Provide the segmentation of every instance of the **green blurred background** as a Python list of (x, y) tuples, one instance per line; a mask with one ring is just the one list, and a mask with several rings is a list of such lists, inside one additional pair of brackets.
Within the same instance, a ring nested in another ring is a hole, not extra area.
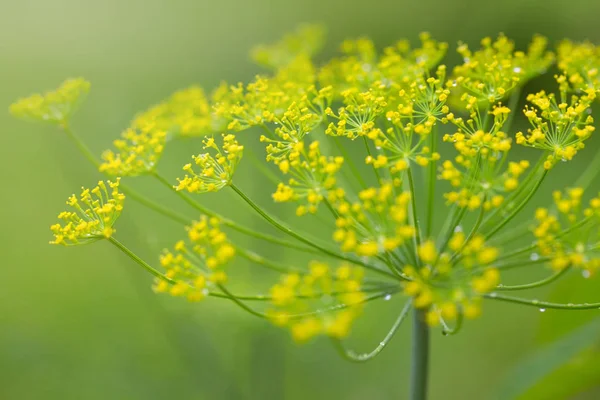
[[(297, 347), (286, 333), (250, 316), (223, 301), (211, 300), (195, 305), (151, 293), (149, 277), (107, 243), (69, 249), (48, 246), (49, 227), (68, 196), (83, 184), (91, 185), (100, 177), (61, 134), (51, 127), (16, 122), (4, 111), (0, 112), (0, 174), (3, 183), (0, 201), (0, 399), (307, 399), (405, 398), (408, 383), (410, 339), (408, 325), (381, 356), (366, 365), (349, 364), (338, 357), (326, 339)], [(556, 0), (450, 1), (355, 0), (278, 2), (263, 0), (233, 0), (209, 1), (173, 0), (87, 1), (79, 0), (0, 0), (0, 110), (5, 110), (15, 98), (56, 87), (65, 77), (84, 76), (92, 82), (92, 92), (72, 124), (97, 155), (108, 146), (135, 114), (178, 89), (196, 83), (210, 89), (222, 81), (248, 80), (260, 70), (249, 61), (248, 50), (257, 43), (270, 42), (302, 22), (323, 22), (329, 30), (326, 54), (332, 54), (342, 38), (368, 35), (381, 47), (403, 37), (416, 41), (418, 32), (428, 30), (434, 37), (454, 45), (459, 39), (475, 45), (482, 36), (504, 32), (523, 47), (535, 32), (549, 36), (553, 43), (564, 37), (600, 42), (598, 19), (600, 4), (585, 0), (564, 2)], [(570, 314), (486, 303), (483, 318), (468, 323), (459, 336), (446, 338), (436, 332), (433, 337), (431, 399), (486, 399), (506, 383), (505, 375), (528, 354), (594, 316), (596, 312)], [(118, 237), (147, 260), (156, 264), (158, 252), (184, 234), (180, 227), (130, 202), (118, 225)], [(392, 300), (371, 308), (350, 343), (365, 350), (377, 344), (402, 304)], [(545, 298), (567, 301), (598, 301), (598, 283), (573, 276), (541, 293)], [(573, 181), (599, 146), (593, 142), (574, 162), (561, 166), (543, 192)], [(161, 168), (169, 177), (175, 177), (184, 160), (199, 149), (198, 141), (185, 141), (168, 150)], [(134, 183), (145, 193), (194, 217), (194, 213), (152, 182), (141, 179)], [(242, 169), (243, 187), (265, 205), (272, 186)], [(208, 199), (230, 215), (259, 224), (239, 202), (216, 196)], [(599, 399), (599, 379), (577, 380), (578, 399)], [(558, 391), (541, 392), (526, 398), (562, 398)], [(247, 293), (259, 277), (248, 271)], [(528, 89), (533, 91), (550, 80), (534, 80)]]

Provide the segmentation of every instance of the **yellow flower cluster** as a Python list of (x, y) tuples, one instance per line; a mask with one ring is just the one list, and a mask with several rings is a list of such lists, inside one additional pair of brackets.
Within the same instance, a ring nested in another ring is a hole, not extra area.
[(244, 147), (240, 145), (233, 134), (222, 134), (223, 142), (222, 149), (217, 145), (213, 137), (203, 139), (204, 149), (214, 149), (215, 155), (206, 152), (193, 157), (194, 165), (200, 168), (200, 171), (196, 173), (191, 163), (186, 164), (182, 169), (187, 173), (183, 179), (178, 179), (178, 185), (175, 187), (177, 191), (184, 190), (195, 193), (212, 192), (217, 191), (230, 184), (236, 169), (242, 157)]
[(445, 251), (440, 253), (432, 240), (426, 241), (419, 246), (417, 251), (422, 267), (418, 268), (407, 266), (403, 270), (411, 280), (404, 284), (404, 294), (414, 297), (415, 307), (427, 310), (427, 321), (430, 326), (440, 325), (440, 318), (446, 321), (451, 321), (457, 318), (460, 311), (466, 318), (476, 318), (480, 313), (480, 306), (482, 295), (493, 291), (499, 283), (500, 276), (498, 269), (492, 267), (499, 253), (498, 249), (486, 245), (485, 240), (482, 235), (475, 235), (468, 239), (463, 232), (454, 232), (448, 243), (448, 248), (451, 252)]
[(100, 171), (110, 175), (127, 176), (135, 176), (152, 173), (155, 169), (164, 149), (167, 135), (166, 131), (157, 128), (155, 122), (150, 119), (144, 124), (141, 116), (136, 119), (134, 126), (127, 129), (121, 134), (121, 138), (114, 141), (113, 144), (115, 151), (111, 150), (106, 150), (102, 155), (102, 163), (99, 168)]
[(267, 123), (273, 123), (284, 114), (291, 104), (305, 102), (308, 95), (315, 91), (315, 67), (309, 59), (300, 56), (290, 64), (282, 68), (272, 77), (259, 76), (252, 82), (246, 85), (240, 83), (221, 90), (214, 97), (215, 104), (214, 109), (216, 116), (227, 121), (227, 129), (234, 131), (241, 131), (254, 126), (262, 126)]
[(331, 117), (337, 119), (337, 123), (330, 123), (326, 130), (326, 134), (334, 136), (344, 136), (350, 139), (355, 139), (360, 136), (368, 136), (375, 128), (375, 121), (377, 117), (383, 114), (387, 105), (385, 98), (372, 91), (357, 93), (349, 90), (342, 93), (345, 106), (338, 109), (337, 115), (329, 108), (325, 110), (326, 114)]
[[(422, 33), (420, 46), (414, 48), (402, 40), (380, 52), (369, 39), (345, 40), (339, 56), (319, 66), (311, 60), (323, 44), (323, 28), (307, 25), (273, 45), (256, 48), (251, 56), (269, 71), (246, 84), (221, 84), (209, 97), (196, 85), (178, 92), (139, 115), (105, 154), (99, 171), (118, 176), (150, 175), (162, 180), (154, 170), (169, 139), (184, 136), (202, 136), (204, 151), (183, 167), (185, 174), (172, 189), (197, 193), (214, 192), (228, 186), (273, 228), (297, 240), (301, 245), (256, 231), (230, 219), (226, 225), (242, 233), (286, 247), (309, 251), (353, 263), (335, 268), (314, 260), (305, 273), (286, 273), (270, 290), (269, 296), (235, 296), (222, 285), (227, 281), (226, 266), (235, 258), (236, 250), (220, 227), (221, 219), (204, 216), (187, 229), (189, 239), (177, 242), (172, 250), (165, 250), (159, 260), (166, 272), (163, 276), (111, 237), (123, 203), (118, 179), (71, 197), (67, 203), (75, 210), (59, 214), (62, 223), (51, 226), (55, 244), (74, 245), (106, 238), (157, 277), (153, 289), (197, 302), (208, 295), (230, 298), (243, 309), (289, 329), (294, 339), (301, 342), (322, 334), (338, 339), (346, 337), (367, 301), (386, 296), (390, 287), (402, 289), (407, 302), (399, 321), (412, 306), (433, 326), (442, 324), (445, 331), (453, 330), (445, 323), (479, 316), (483, 298), (540, 306), (542, 302), (501, 295), (502, 290), (530, 289), (550, 282), (569, 267), (581, 268), (587, 276), (600, 268), (600, 195), (583, 208), (583, 188), (554, 193), (554, 206), (537, 209), (531, 229), (535, 242), (526, 248), (502, 253), (500, 247), (529, 232), (524, 226), (503, 232), (531, 202), (543, 181), (559, 160), (571, 161), (594, 131), (591, 107), (599, 89), (600, 51), (590, 43), (563, 42), (558, 49), (558, 94), (540, 92), (528, 95), (524, 114), (531, 127), (524, 133), (511, 131), (519, 94), (526, 81), (546, 70), (555, 59), (544, 38), (536, 35), (526, 51), (517, 51), (513, 42), (504, 36), (483, 39), (477, 51), (459, 43), (458, 52), (464, 59), (448, 78), (446, 65), (439, 65), (449, 46)], [(331, 236), (329, 244), (314, 241), (312, 236), (274, 216), (231, 182), (245, 151), (237, 136), (242, 129), (265, 147), (267, 164), (258, 167), (261, 172), (281, 174), (271, 199), (277, 203), (294, 203), (297, 215), (318, 214), (318, 232)], [(24, 98), (10, 108), (16, 116), (49, 121), (67, 128), (68, 118), (90, 86), (85, 80), (75, 78), (51, 93)], [(500, 284), (500, 270), (521, 266), (547, 264), (557, 272), (546, 280), (512, 286)], [(540, 161), (530, 168), (530, 161), (512, 158), (513, 143), (543, 150)], [(297, 270), (238, 248), (240, 253), (254, 264), (284, 272)], [(148, 200), (144, 204), (174, 219), (182, 219)], [(254, 310), (251, 301), (269, 301), (266, 312)], [(447, 199), (448, 211), (439, 210), (437, 197)], [(365, 271), (377, 274), (364, 284)], [(384, 278), (394, 283), (387, 287)]]
[(334, 88), (336, 99), (349, 89), (358, 92), (366, 92), (373, 87), (382, 85), (392, 92), (396, 92), (408, 86), (415, 80), (438, 64), (445, 54), (447, 49), (447, 44), (435, 41), (426, 33), (420, 34), (421, 46), (413, 49), (407, 40), (398, 41), (395, 45), (385, 48), (380, 56), (376, 53), (374, 42), (365, 38), (344, 41), (341, 48), (345, 56), (333, 59), (322, 67), (319, 72), (319, 82), (323, 87), (330, 86)]
[(298, 217), (307, 213), (316, 213), (320, 203), (324, 201), (335, 187), (336, 183), (336, 174), (343, 165), (343, 157), (329, 157), (321, 154), (319, 141), (313, 141), (306, 150), (304, 142), (298, 142), (288, 154), (288, 160), (280, 161), (279, 166), (281, 172), (292, 175), (287, 184), (279, 183), (276, 191), (272, 197), (277, 202), (297, 201), (301, 203), (296, 210)]
[(165, 276), (176, 283), (172, 284), (161, 278), (156, 279), (154, 288), (156, 292), (185, 297), (190, 301), (200, 301), (209, 294), (211, 287), (227, 282), (227, 275), (224, 268), (235, 256), (235, 249), (228, 239), (225, 233), (220, 229), (220, 222), (218, 218), (209, 218), (203, 215), (199, 221), (193, 222), (191, 226), (187, 228), (188, 236), (188, 241), (181, 240), (175, 244), (173, 251), (165, 249), (160, 258), (161, 266), (166, 270)]
[(325, 30), (323, 26), (311, 24), (299, 26), (296, 31), (290, 34), (285, 35), (280, 41), (271, 45), (262, 45), (253, 49), (251, 53), (252, 59), (259, 64), (269, 68), (275, 69), (287, 66), (299, 57), (304, 56), (311, 58), (324, 46)]
[(297, 160), (300, 156), (297, 147), (302, 145), (304, 137), (312, 131), (320, 122), (320, 118), (317, 114), (313, 113), (307, 104), (293, 102), (288, 108), (281, 118), (276, 118), (277, 126), (275, 132), (276, 138), (273, 139), (265, 135), (260, 136), (260, 142), (266, 142), (267, 161), (273, 161), (285, 173), (289, 172), (290, 162)]
[(11, 114), (18, 118), (41, 121), (55, 124), (66, 125), (71, 115), (75, 112), (79, 105), (85, 98), (90, 88), (90, 83), (82, 78), (67, 79), (56, 90), (48, 92), (44, 94), (35, 94), (26, 98), (20, 99), (10, 106), (10, 110)]
[(353, 252), (361, 256), (376, 256), (382, 253), (394, 251), (414, 237), (415, 229), (408, 221), (408, 207), (411, 197), (410, 191), (395, 195), (395, 187), (390, 183), (385, 183), (381, 187), (365, 189), (358, 194), (358, 200), (350, 203), (343, 190), (339, 189), (332, 193), (332, 203), (338, 215), (336, 222), (336, 230), (333, 235), (333, 239), (340, 244), (341, 250), (345, 252)]
[(412, 161), (421, 166), (427, 166), (429, 162), (438, 160), (440, 157), (439, 153), (433, 151), (427, 144), (430, 140), (430, 134), (442, 115), (448, 112), (445, 102), (450, 92), (444, 86), (446, 68), (442, 65), (437, 68), (436, 77), (422, 76), (416, 79), (405, 89), (400, 90), (397, 95), (392, 96), (388, 95), (387, 99), (396, 105), (392, 108), (388, 107), (385, 117), (391, 127), (386, 129), (372, 128), (366, 135), (383, 154), (367, 157), (367, 164), (372, 164), (375, 168), (390, 167), (390, 172), (394, 174), (406, 170)]
[[(276, 325), (288, 327), (294, 339), (299, 342), (304, 342), (318, 335), (324, 334), (334, 338), (342, 338), (348, 335), (355, 319), (361, 314), (366, 297), (365, 293), (361, 291), (364, 272), (362, 268), (343, 265), (333, 270), (325, 263), (313, 261), (310, 265), (308, 273), (304, 275), (296, 274), (289, 274), (282, 276), (281, 280), (271, 288), (272, 307), (267, 313)], [(338, 309), (327, 313), (314, 313), (310, 311), (324, 307)]]
[(591, 89), (598, 91), (600, 90), (600, 79), (599, 75), (600, 61), (600, 49), (596, 46), (589, 42), (575, 43), (565, 39), (558, 47), (558, 66), (568, 78), (569, 83), (576, 89), (584, 91)]
[(203, 89), (197, 86), (192, 87), (178, 91), (173, 94), (166, 100), (152, 107), (135, 118), (131, 127), (140, 129), (148, 125), (148, 121), (153, 121), (157, 130), (164, 131), (169, 135), (194, 136), (202, 136), (213, 132), (222, 128), (212, 114), (211, 106), (207, 97)]
[(100, 181), (97, 186), (91, 189), (83, 188), (79, 197), (73, 195), (67, 200), (67, 204), (74, 211), (64, 211), (57, 216), (63, 222), (50, 226), (55, 239), (49, 243), (68, 246), (73, 245), (85, 244), (110, 237), (115, 231), (113, 227), (122, 210), (125, 197), (119, 190), (120, 177), (115, 182), (107, 181)]
[[(459, 154), (455, 157), (454, 162), (447, 160), (443, 162), (440, 171), (439, 178), (447, 181), (456, 189), (445, 194), (447, 201), (472, 210), (476, 210), (483, 206), (485, 210), (498, 207), (503, 204), (506, 192), (514, 191), (518, 186), (520, 177), (530, 165), (526, 159), (519, 162), (507, 162), (507, 156), (511, 146), (511, 140), (502, 129), (511, 110), (500, 104), (495, 106), (487, 115), (483, 116), (476, 97), (464, 93), (462, 99), (470, 113), (466, 121), (450, 112), (444, 119), (445, 122), (450, 122), (459, 128), (457, 133), (444, 135), (443, 140), (452, 143)], [(488, 117), (494, 117), (490, 128), (486, 124)]]
[(593, 198), (589, 203), (589, 207), (582, 210), (581, 206), (583, 193), (583, 188), (571, 188), (566, 190), (564, 194), (557, 190), (553, 194), (556, 211), (545, 208), (538, 208), (535, 213), (536, 225), (532, 228), (540, 256), (549, 258), (552, 269), (559, 271), (570, 266), (580, 268), (592, 273), (600, 268), (600, 250), (598, 246), (600, 233), (598, 229), (598, 218), (600, 214), (600, 197)]
[(589, 138), (595, 128), (592, 124), (594, 120), (590, 113), (590, 106), (596, 96), (594, 89), (589, 89), (581, 96), (574, 95), (569, 99), (565, 86), (566, 76), (559, 76), (557, 80), (561, 86), (560, 100), (552, 93), (548, 94), (544, 91), (528, 95), (527, 99), (532, 105), (525, 108), (524, 113), (532, 126), (525, 135), (519, 131), (516, 135), (516, 143), (526, 146), (544, 150), (550, 152), (544, 164), (546, 170), (551, 169), (559, 161), (567, 161), (572, 159), (578, 151), (584, 148), (584, 141)]
[(458, 86), (464, 91), (476, 97), (477, 101), (492, 104), (503, 99), (509, 92), (518, 85), (523, 85), (528, 79), (543, 72), (552, 64), (554, 57), (552, 53), (546, 51), (547, 39), (540, 36), (534, 36), (527, 53), (514, 50), (514, 43), (505, 36), (501, 34), (494, 42), (488, 36), (481, 41), (482, 48), (472, 53), (466, 44), (461, 44), (458, 48), (458, 52), (463, 58), (464, 63), (456, 67), (453, 72), (453, 78), (450, 82), (450, 86)]

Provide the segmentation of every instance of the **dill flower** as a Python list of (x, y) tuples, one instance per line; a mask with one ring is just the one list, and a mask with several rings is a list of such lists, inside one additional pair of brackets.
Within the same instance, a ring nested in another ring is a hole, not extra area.
[(546, 51), (547, 39), (541, 36), (535, 36), (532, 41), (527, 52), (515, 51), (515, 44), (504, 35), (500, 35), (495, 41), (488, 37), (481, 40), (481, 48), (473, 53), (466, 44), (459, 44), (458, 53), (463, 57), (464, 63), (455, 67), (453, 73), (453, 79), (450, 85), (459, 85), (463, 91), (475, 97), (480, 101), (492, 104), (505, 98), (510, 91), (521, 85), (533, 77), (545, 72), (554, 60), (554, 54)]
[[(591, 108), (596, 97), (596, 46), (563, 42), (558, 48), (558, 93), (542, 91), (525, 95), (528, 103), (522, 112), (516, 108), (525, 82), (543, 73), (555, 61), (545, 38), (536, 35), (526, 51), (518, 50), (508, 37), (484, 38), (478, 51), (460, 43), (457, 49), (464, 62), (450, 69), (441, 62), (449, 46), (422, 33), (420, 47), (412, 48), (405, 39), (379, 52), (371, 40), (363, 38), (342, 42), (340, 55), (321, 65), (311, 60), (321, 44), (322, 31), (309, 26), (275, 44), (254, 50), (254, 58), (271, 70), (246, 84), (221, 84), (208, 99), (200, 88), (186, 89), (136, 117), (111, 150), (104, 152), (100, 172), (122, 176), (150, 175), (203, 215), (188, 227), (188, 240), (178, 242), (159, 257), (164, 273), (153, 268), (111, 236), (123, 199), (114, 182), (111, 195), (104, 184), (68, 201), (77, 211), (60, 214), (65, 224), (52, 226), (56, 244), (78, 244), (105, 238), (157, 278), (153, 290), (197, 301), (209, 296), (228, 299), (251, 314), (288, 329), (294, 339), (302, 343), (321, 335), (331, 337), (343, 356), (359, 363), (373, 358), (387, 345), (411, 309), (414, 316), (416, 366), (424, 356), (430, 327), (447, 334), (459, 333), (464, 320), (482, 316), (486, 301), (501, 301), (535, 307), (577, 310), (600, 308), (600, 302), (578, 304), (549, 302), (505, 295), (504, 291), (523, 291), (552, 283), (576, 268), (589, 278), (600, 266), (598, 246), (600, 197), (590, 197), (587, 187), (600, 171), (600, 155), (571, 188), (554, 187), (553, 206), (537, 195), (541, 185), (558, 185), (548, 177), (563, 163), (577, 156), (595, 131)], [(345, 349), (343, 341), (374, 300), (404, 299), (404, 304), (384, 340), (370, 353), (359, 354)], [(170, 139), (185, 136), (203, 136), (204, 151), (183, 167), (186, 174), (174, 185), (157, 171), (157, 163)], [(197, 196), (228, 189), (279, 234), (266, 233), (227, 218), (196, 200)], [(241, 164), (250, 169), (242, 155), (247, 145), (252, 152), (257, 144), (265, 158), (249, 160), (272, 181), (272, 205), (259, 204), (246, 194), (235, 173)], [(240, 259), (273, 272), (267, 294), (237, 294), (234, 264)], [(268, 257), (229, 239), (230, 230), (295, 253), (289, 263)], [(541, 268), (549, 277), (524, 284), (507, 284), (506, 268)], [(188, 219), (127, 188), (133, 198), (166, 217), (181, 223)], [(514, 143), (538, 150), (537, 158), (515, 159), (511, 153)], [(295, 206), (297, 216), (281, 220), (270, 211), (273, 207)], [(531, 123), (527, 132), (514, 132), (513, 119), (522, 115)], [(515, 250), (515, 237), (528, 244)], [(536, 206), (536, 212), (527, 216), (522, 210)], [(422, 386), (425, 380), (415, 378), (413, 385)]]
[(587, 89), (582, 96), (572, 95), (570, 98), (564, 85), (567, 79), (565, 75), (557, 77), (557, 81), (562, 85), (559, 99), (553, 94), (548, 94), (544, 91), (528, 95), (527, 99), (534, 107), (529, 106), (525, 108), (524, 112), (532, 127), (525, 136), (521, 131), (516, 133), (516, 142), (525, 146), (551, 151), (544, 164), (545, 169), (551, 169), (558, 160), (565, 161), (571, 160), (584, 146), (584, 141), (590, 137), (595, 128), (593, 124), (593, 117), (587, 113), (597, 93), (592, 89)]
[[(299, 342), (303, 342), (321, 333), (339, 339), (348, 335), (353, 320), (361, 314), (366, 294), (361, 291), (364, 274), (363, 268), (343, 264), (333, 271), (326, 263), (314, 261), (309, 265), (309, 271), (302, 275), (295, 273), (284, 275), (279, 282), (270, 289), (272, 306), (267, 313), (276, 325), (288, 327), (294, 339)], [(322, 303), (323, 299), (327, 299), (327, 306), (336, 310), (331, 313), (310, 313), (315, 308), (313, 303)], [(291, 319), (289, 315), (300, 315), (306, 313), (303, 317)], [(315, 293), (319, 293), (321, 298), (315, 298)]]
[(220, 128), (218, 120), (214, 118), (212, 114), (210, 101), (201, 87), (197, 86), (191, 86), (191, 87), (177, 91), (164, 101), (152, 107), (148, 110), (135, 118), (132, 124), (135, 127), (141, 128), (147, 125), (149, 120), (154, 122), (156, 129), (167, 132), (167, 136), (202, 136), (211, 133)]
[(71, 195), (66, 203), (73, 211), (63, 211), (57, 217), (63, 222), (52, 225), (51, 230), (55, 239), (49, 243), (68, 246), (94, 242), (101, 239), (110, 238), (116, 230), (112, 227), (123, 210), (123, 203), (126, 196), (119, 191), (120, 177), (115, 182), (107, 181), (100, 181), (97, 186), (91, 189), (82, 188), (80, 196)]
[(600, 64), (600, 49), (593, 44), (589, 42), (576, 43), (569, 40), (565, 40), (560, 43), (557, 50), (558, 60), (558, 66), (568, 78), (569, 82), (575, 89), (580, 90), (592, 89), (596, 91), (600, 90), (600, 77), (598, 76)]
[(230, 184), (234, 173), (242, 157), (243, 149), (232, 134), (223, 135), (223, 144), (221, 148), (216, 144), (213, 137), (203, 139), (204, 149), (210, 149), (216, 152), (214, 156), (209, 153), (203, 153), (193, 157), (194, 165), (200, 168), (200, 172), (196, 173), (191, 163), (186, 164), (182, 169), (187, 173), (182, 179), (178, 179), (177, 191), (183, 190), (200, 193), (217, 191)]
[(202, 216), (199, 220), (194, 222), (187, 228), (188, 236), (188, 241), (181, 240), (176, 243), (173, 251), (165, 249), (160, 257), (160, 264), (166, 271), (164, 276), (170, 280), (159, 277), (155, 279), (154, 290), (159, 293), (165, 292), (173, 296), (184, 296), (190, 301), (200, 301), (209, 294), (212, 287), (226, 282), (227, 274), (224, 268), (235, 256), (235, 248), (228, 240), (226, 235), (220, 228), (220, 222), (218, 218), (209, 218)]
[(81, 103), (85, 98), (90, 88), (90, 83), (82, 78), (75, 78), (64, 81), (56, 90), (41, 94), (35, 94), (28, 97), (20, 99), (10, 106), (10, 113), (16, 117), (23, 119), (40, 121), (60, 125), (65, 125)]

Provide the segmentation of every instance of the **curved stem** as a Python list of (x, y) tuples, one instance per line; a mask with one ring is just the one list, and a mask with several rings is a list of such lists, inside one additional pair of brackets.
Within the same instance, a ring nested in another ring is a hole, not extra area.
[(485, 294), (483, 298), (489, 299), (531, 306), (539, 308), (557, 309), (564, 310), (583, 310), (600, 309), (600, 302), (592, 303), (586, 303), (578, 304), (568, 303), (566, 304), (527, 299), (511, 296), (498, 294), (494, 292), (493, 293)]
[(343, 343), (339, 340), (334, 341), (337, 349), (344, 358), (350, 361), (360, 363), (369, 361), (377, 356), (387, 345), (395, 335), (410, 310), (413, 302), (410, 299), (405, 305), (394, 323), (382, 341), (371, 352), (363, 354), (356, 354), (354, 351), (344, 348)]
[[(223, 298), (230, 299), (230, 295), (243, 302), (244, 301), (257, 301), (261, 302), (266, 301), (273, 301), (273, 296), (261, 294), (255, 295), (238, 295), (232, 293), (228, 294), (217, 292), (209, 292), (208, 296), (219, 298)], [(390, 290), (396, 292), (400, 291), (396, 285), (383, 285), (379, 287), (367, 288), (362, 288), (361, 291), (365, 293), (383, 293), (381, 292), (389, 293)], [(324, 292), (314, 293), (310, 295), (297, 295), (294, 297), (301, 299), (317, 299), (326, 296), (336, 296), (355, 292), (345, 292), (341, 291), (339, 292), (334, 292), (326, 293)]]
[(544, 279), (526, 284), (516, 285), (503, 285), (501, 284), (497, 286), (497, 290), (509, 291), (530, 289), (542, 286), (550, 283), (554, 281), (560, 277), (568, 271), (571, 267), (566, 267), (559, 271)]
[(142, 195), (126, 185), (120, 184), (120, 187), (125, 194), (134, 200), (146, 207), (162, 215), (167, 217), (172, 220), (181, 224), (185, 225), (190, 224), (191, 218), (187, 217), (183, 215), (168, 209), (165, 207), (146, 198)]
[[(243, 303), (238, 297), (234, 295), (223, 286), (222, 285), (218, 285), (225, 295), (225, 297), (231, 300), (240, 307), (251, 314), (264, 319), (270, 319), (269, 315), (255, 310)], [(352, 306), (345, 304), (339, 304), (337, 305), (303, 313), (293, 314), (287, 315), (288, 318), (293, 319), (297, 319), (321, 314), (345, 309)], [(386, 291), (370, 295), (360, 302), (352, 305), (363, 304), (389, 295), (390, 291)], [(217, 295), (216, 297), (221, 297)]]
[(89, 148), (85, 144), (70, 128), (67, 124), (63, 124), (65, 125), (61, 125), (62, 130), (66, 133), (70, 140), (75, 144), (78, 149), (90, 163), (94, 165), (98, 170), (100, 163), (96, 158)]
[(410, 400), (425, 400), (427, 396), (428, 366), (429, 358), (429, 328), (425, 320), (425, 310), (414, 309), (413, 314), (413, 339), (411, 365)]
[(267, 319), (268, 317), (266, 314), (256, 311), (241, 301), (238, 297), (234, 295), (227, 289), (222, 285), (220, 284), (218, 285), (217, 285), (222, 292), (226, 295), (226, 297), (232, 301), (237, 305), (244, 310), (257, 317)]
[(169, 278), (157, 270), (152, 267), (147, 263), (130, 250), (123, 244), (112, 236), (107, 240), (114, 245), (120, 250), (128, 256), (139, 265), (143, 267), (147, 271), (154, 276), (171, 284), (176, 284), (177, 282)]
[(464, 316), (462, 310), (460, 310), (457, 316), (456, 323), (454, 327), (453, 328), (448, 325), (444, 319), (440, 316), (440, 322), (442, 326), (443, 330), (442, 332), (444, 336), (449, 335), (454, 335), (458, 333), (462, 327), (463, 318)]
[(303, 270), (289, 266), (277, 263), (267, 259), (251, 251), (242, 248), (236, 245), (236, 252), (248, 260), (265, 268), (282, 273), (306, 273)]
[[(454, 253), (451, 262), (455, 263), (459, 262), (462, 258), (462, 252), (464, 249), (475, 235), (481, 225), (485, 212), (484, 206), (482, 206), (479, 213), (476, 221), (473, 227), (470, 231), (459, 250)], [(485, 196), (484, 201), (485, 203)]]
[(539, 187), (544, 180), (545, 177), (547, 176), (548, 170), (544, 170), (543, 174), (522, 202), (506, 217), (502, 221), (496, 225), (494, 229), (486, 235), (486, 240), (488, 240), (495, 234), (500, 230), (514, 218), (525, 206), (537, 191)]
[(386, 275), (390, 277), (395, 277), (395, 275), (387, 271), (361, 261), (347, 257), (341, 254), (326, 248), (316, 243), (293, 231), (293, 230), (279, 222), (273, 217), (268, 214), (241, 191), (238, 187), (231, 183), (230, 187), (251, 207), (262, 217), (273, 226), (281, 231), (303, 243), (321, 251), (322, 252), (332, 257), (360, 265), (375, 272)]
[(270, 235), (262, 233), (250, 228), (240, 225), (229, 219), (207, 208), (195, 201), (189, 196), (182, 192), (177, 190), (162, 176), (155, 171), (152, 176), (156, 178), (160, 183), (167, 187), (175, 193), (190, 206), (200, 212), (209, 216), (219, 218), (222, 224), (243, 234), (279, 245), (304, 252), (317, 253), (314, 249), (286, 241)]

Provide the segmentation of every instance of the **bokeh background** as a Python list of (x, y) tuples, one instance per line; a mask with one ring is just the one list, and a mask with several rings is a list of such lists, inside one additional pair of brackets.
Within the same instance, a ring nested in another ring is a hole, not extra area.
[[(281, 1), (105, 0), (0, 0), (0, 224), (0, 398), (11, 400), (40, 399), (362, 399), (405, 398), (408, 384), (410, 342), (409, 327), (405, 327), (386, 351), (370, 363), (356, 366), (341, 359), (324, 339), (300, 347), (292, 342), (287, 333), (256, 319), (224, 301), (211, 300), (195, 305), (151, 293), (149, 276), (107, 243), (69, 249), (49, 246), (49, 227), (68, 195), (100, 178), (61, 133), (50, 127), (13, 120), (6, 110), (15, 98), (56, 87), (65, 77), (84, 76), (92, 82), (92, 92), (72, 124), (96, 154), (108, 147), (135, 114), (181, 88), (197, 83), (209, 89), (222, 81), (246, 81), (261, 71), (249, 61), (248, 50), (258, 43), (271, 42), (303, 22), (322, 22), (329, 32), (325, 56), (333, 54), (342, 38), (367, 35), (383, 46), (403, 37), (416, 41), (418, 32), (426, 31), (451, 44), (450, 61), (455, 60), (454, 45), (459, 39), (476, 46), (481, 37), (504, 32), (523, 47), (535, 32), (547, 35), (554, 44), (563, 37), (600, 42), (597, 20), (600, 4), (586, 0), (421, 1), (389, 0)], [(597, 311), (569, 313), (486, 303), (483, 317), (467, 324), (459, 336), (447, 338), (435, 332), (432, 346), (431, 399), (458, 399), (513, 398), (514, 371), (530, 371), (537, 366), (523, 367), (523, 360), (544, 350), (544, 346), (599, 315)], [(524, 398), (537, 399), (600, 399), (600, 368), (594, 344), (586, 347)], [(130, 202), (118, 226), (119, 238), (148, 261), (156, 264), (159, 251), (184, 235), (181, 227)], [(396, 299), (371, 308), (350, 342), (365, 351), (378, 342), (402, 305)], [(574, 276), (532, 295), (559, 301), (598, 301), (599, 282)], [(554, 171), (554, 178), (543, 187), (539, 202), (554, 188), (571, 183), (595, 153), (598, 141), (594, 139), (576, 160)], [(161, 168), (172, 179), (188, 156), (200, 149), (199, 140), (180, 142), (168, 150)], [(196, 214), (152, 181), (141, 179), (134, 183), (140, 190), (192, 217)], [(208, 196), (206, 201), (249, 224), (264, 226), (233, 198)], [(267, 205), (272, 185), (242, 168), (243, 186), (252, 196)], [(247, 293), (263, 276), (247, 270)], [(532, 81), (526, 90), (535, 90), (551, 82), (548, 77)], [(539, 271), (524, 271), (513, 280), (539, 276)]]

